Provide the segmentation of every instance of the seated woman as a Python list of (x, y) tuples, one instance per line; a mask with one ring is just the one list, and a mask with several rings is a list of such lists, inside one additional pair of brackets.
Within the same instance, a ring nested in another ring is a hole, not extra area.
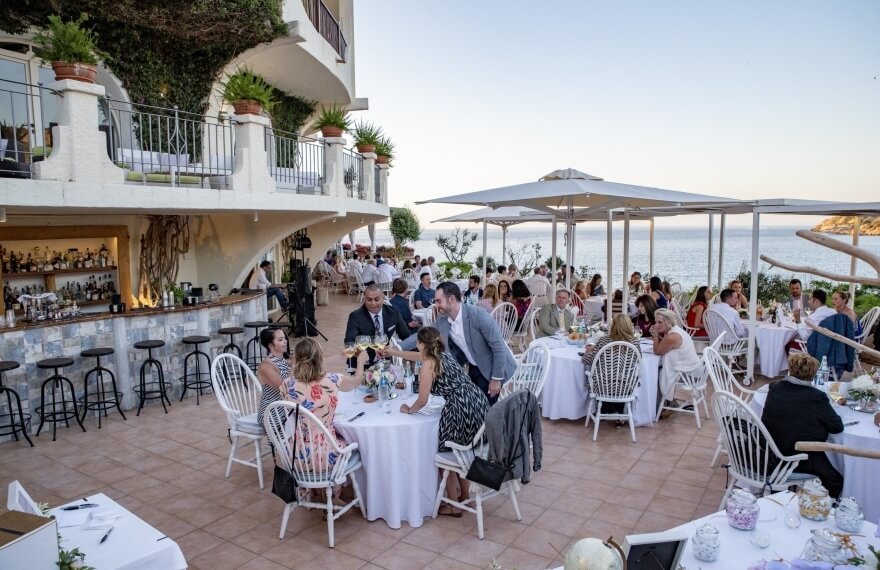
[(272, 329), (266, 328), (261, 331), (259, 336), (261, 344), (267, 352), (266, 356), (257, 368), (257, 377), (262, 386), (262, 391), (258, 409), (258, 423), (262, 426), (265, 409), (272, 403), (282, 399), (280, 389), (283, 382), (290, 377), (291, 362), (289, 359), (287, 338), (281, 329)]
[[(834, 411), (825, 392), (815, 388), (811, 384), (819, 365), (817, 360), (803, 352), (792, 352), (788, 357), (789, 375), (782, 381), (770, 384), (761, 419), (782, 454), (793, 455), (800, 453), (794, 448), (797, 441), (826, 441), (829, 435), (842, 432), (844, 428), (841, 417)], [(817, 475), (832, 497), (838, 498), (843, 488), (843, 477), (833, 466), (824, 452), (807, 452), (808, 460), (800, 461), (795, 472)]]
[(588, 290), (588, 282), (584, 280), (578, 280), (574, 288), (574, 294), (579, 297), (582, 301), (587, 299), (589, 297)]
[(650, 277), (649, 286), (650, 296), (653, 298), (658, 308), (668, 308), (668, 298), (663, 291), (662, 282), (660, 278), (656, 276)]
[[(608, 303), (611, 302), (612, 315), (622, 314), (620, 313), (626, 314), (623, 310), (623, 292), (618, 289), (614, 293), (611, 299), (606, 298), (603, 304), (603, 315), (608, 315)], [(628, 321), (629, 317), (627, 317)], [(630, 323), (632, 325), (631, 320)]]
[(420, 327), (420, 322), (413, 317), (406, 294), (408, 290), (408, 286), (405, 280), (401, 278), (396, 278), (392, 284), (392, 292), (388, 302), (398, 311), (411, 332), (415, 332)]
[[(440, 419), (438, 448), (439, 452), (450, 451), (445, 445), (446, 440), (469, 446), (482, 425), (489, 408), (488, 399), (445, 348), (439, 330), (432, 327), (423, 327), (417, 334), (417, 352), (407, 352), (389, 348), (382, 353), (421, 363), (419, 394), (413, 405), (401, 404), (400, 411), (407, 414), (416, 413), (426, 405), (431, 394), (442, 396), (445, 400)], [(453, 473), (447, 480), (447, 493), (450, 498), (458, 498), (461, 502), (469, 498), (469, 482)], [(463, 513), (449, 505), (442, 505), (438, 514), (460, 518)]]
[[(355, 389), (361, 384), (368, 355), (366, 351), (358, 352), (354, 375), (329, 374), (324, 371), (324, 359), (322, 347), (315, 339), (307, 337), (298, 341), (294, 348), (294, 359), (293, 374), (282, 383), (281, 392), (284, 398), (299, 403), (302, 407), (315, 415), (325, 426), (333, 437), (343, 445), (343, 440), (336, 434), (333, 424), (337, 403), (337, 395), (339, 391), (347, 392)], [(302, 458), (312, 458), (310, 468), (321, 470), (326, 469), (335, 463), (336, 457), (329, 449), (325, 441), (304, 441), (297, 442), (307, 448), (297, 447), (297, 462)]]
[(701, 286), (697, 291), (696, 295), (689, 308), (687, 314), (687, 326), (698, 329), (693, 337), (707, 337), (708, 333), (705, 328), (703, 320), (703, 316), (707, 308), (708, 303), (712, 297), (712, 291), (706, 286)]
[[(585, 369), (587, 387), (589, 388), (589, 378), (594, 358), (601, 348), (611, 342), (623, 341), (632, 343), (640, 353), (639, 342), (635, 339), (633, 327), (631, 321), (628, 316), (619, 313), (614, 315), (609, 333), (598, 340), (596, 344), (585, 351), (582, 359)], [(607, 413), (623, 413), (625, 409), (625, 403), (602, 402), (602, 412)], [(616, 427), (620, 428), (627, 423), (619, 419), (616, 423)]]
[(850, 294), (845, 291), (835, 291), (832, 295), (832, 307), (839, 313), (847, 315), (851, 320), (855, 328), (855, 336), (858, 337), (863, 333), (860, 322), (857, 315), (852, 308), (849, 307)]
[(510, 281), (506, 277), (498, 278), (497, 286), (499, 299), (503, 302), (511, 302), (513, 301)]
[(749, 304), (748, 300), (743, 293), (743, 286), (740, 281), (735, 279), (736, 280), (731, 281), (729, 287), (734, 290), (736, 297), (736, 305), (733, 306), (737, 310), (746, 309), (747, 311)]
[[(675, 381), (677, 370), (690, 370), (700, 366), (701, 362), (690, 335), (682, 328), (678, 317), (674, 312), (668, 309), (658, 309), (655, 313), (656, 324), (651, 329), (654, 353), (664, 357), (659, 379), (660, 397), (668, 401), (672, 400), (674, 395)], [(661, 414), (661, 418), (669, 416)]]
[(342, 276), (346, 276), (346, 269), (344, 261), (337, 253), (332, 256), (332, 266), (337, 275)]
[(531, 303), (531, 294), (527, 286), (523, 280), (517, 279), (513, 281), (511, 289), (511, 301), (515, 306), (517, 313), (517, 326), (519, 326), (527, 311)]
[(643, 336), (649, 336), (651, 329), (655, 323), (655, 313), (658, 307), (651, 295), (646, 294), (636, 298), (636, 306), (639, 313), (634, 320), (634, 324), (640, 331)]
[(601, 274), (595, 273), (591, 279), (587, 291), (589, 296), (600, 296), (605, 294), (604, 288), (601, 283), (602, 279)]
[(508, 277), (512, 280), (520, 279), (521, 277), (519, 273), (518, 268), (515, 263), (511, 263), (507, 269), (507, 273)]
[(500, 301), (498, 294), (498, 289), (496, 285), (491, 282), (484, 287), (482, 299), (478, 302), (478, 306), (491, 313)]

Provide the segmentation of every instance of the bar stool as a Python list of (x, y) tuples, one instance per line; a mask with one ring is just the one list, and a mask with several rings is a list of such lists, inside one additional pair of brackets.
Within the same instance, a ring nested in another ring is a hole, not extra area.
[[(3, 373), (16, 369), (20, 367), (20, 363), (16, 361), (0, 361), (0, 394), (6, 394), (8, 414), (4, 414), (0, 415), (0, 422), (4, 422), (3, 418), (9, 417), (9, 423), (0, 423), (0, 436), (13, 434), (17, 442), (19, 441), (18, 432), (20, 431), (27, 440), (31, 447), (35, 447), (33, 443), (30, 439), (27, 432), (27, 426), (31, 416), (23, 413), (20, 398), (15, 389), (6, 387), (3, 382)], [(17, 406), (13, 409), (13, 396)], [(17, 408), (17, 415), (15, 411)]]
[(244, 323), (244, 327), (254, 329), (254, 337), (248, 340), (245, 353), (245, 363), (255, 372), (262, 359), (262, 350), (259, 337), (260, 333), (260, 329), (268, 327), (270, 323), (263, 321), (253, 321)]
[(244, 333), (244, 327), (226, 327), (218, 330), (218, 334), (223, 335), (229, 335), (230, 339), (229, 343), (223, 347), (221, 353), (236, 353), (239, 358), (242, 358), (242, 351), (235, 341), (235, 335), (242, 334)]
[[(180, 399), (182, 402), (188, 388), (192, 388), (197, 390), (197, 405), (200, 404), (200, 396), (204, 388), (211, 388), (210, 371), (211, 360), (208, 354), (199, 349), (199, 345), (210, 342), (210, 336), (193, 335), (182, 338), (182, 343), (193, 347), (184, 359), (184, 376), (181, 378), (183, 389)], [(195, 372), (189, 373), (189, 362), (190, 358), (195, 358)], [(204, 372), (201, 366), (201, 359), (204, 358), (205, 363)], [(207, 379), (202, 378), (207, 375)]]
[[(74, 388), (72, 382), (66, 377), (58, 373), (59, 369), (74, 365), (74, 359), (67, 357), (45, 359), (37, 362), (37, 367), (41, 369), (51, 369), (55, 372), (41, 385), (41, 405), (36, 409), (40, 422), (36, 435), (38, 437), (45, 422), (51, 422), (53, 429), (53, 441), (56, 441), (57, 424), (62, 420), (68, 428), (70, 418), (74, 418), (83, 431), (86, 431), (77, 413)], [(50, 387), (52, 403), (50, 407), (45, 404), (47, 387)], [(57, 399), (57, 391), (60, 391), (61, 397), (60, 407)], [(69, 391), (69, 399), (65, 393)]]
[[(139, 382), (139, 386), (133, 388), (139, 399), (139, 404), (136, 416), (139, 416), (146, 400), (160, 399), (166, 414), (168, 411), (166, 405), (170, 406), (171, 404), (166, 392), (170, 386), (165, 383), (163, 370), (161, 362), (152, 356), (152, 349), (163, 347), (166, 344), (161, 340), (145, 340), (136, 342), (133, 345), (135, 349), (148, 349), (148, 357), (142, 364), (140, 368)], [(158, 379), (157, 381), (152, 380), (153, 371), (154, 367), (157, 373)], [(151, 378), (150, 382), (146, 381), (148, 370)]]
[[(87, 372), (84, 377), (84, 391), (81, 403), (83, 409), (81, 418), (84, 422), (90, 409), (98, 411), (98, 430), (102, 427), (102, 415), (107, 418), (107, 410), (116, 408), (124, 421), (127, 419), (122, 410), (120, 404), (121, 392), (117, 391), (117, 387), (114, 374), (108, 369), (101, 365), (101, 357), (114, 354), (114, 349), (109, 347), (100, 347), (81, 351), (81, 357), (87, 358), (96, 357), (96, 365)], [(91, 401), (89, 395), (89, 379), (94, 374), (94, 393)], [(104, 381), (104, 373), (110, 376), (110, 390), (108, 391)]]

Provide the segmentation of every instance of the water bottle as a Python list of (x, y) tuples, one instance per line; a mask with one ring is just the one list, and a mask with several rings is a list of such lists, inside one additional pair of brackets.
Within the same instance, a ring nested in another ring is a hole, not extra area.
[(405, 366), (404, 377), (405, 386), (405, 390), (404, 394), (406, 398), (413, 395), (414, 375), (411, 367), (408, 361)]
[(381, 407), (383, 408), (384, 413), (389, 414), (391, 413), (391, 386), (387, 379), (383, 378), (380, 382), (378, 388), (378, 395)]
[(830, 370), (828, 364), (826, 356), (823, 356), (821, 363), (816, 375), (815, 382), (816, 387), (824, 387), (829, 378), (830, 374)]
[(412, 384), (412, 388), (413, 394), (418, 394), (420, 389), (420, 385), (419, 374), (421, 366), (421, 362), (416, 362), (414, 370), (414, 376)]

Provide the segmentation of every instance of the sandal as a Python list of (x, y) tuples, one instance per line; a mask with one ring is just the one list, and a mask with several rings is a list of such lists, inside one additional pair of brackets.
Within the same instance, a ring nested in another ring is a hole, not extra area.
[(438, 515), (449, 516), (455, 518), (460, 518), (463, 516), (461, 512), (450, 505), (445, 504), (440, 506), (438, 510)]

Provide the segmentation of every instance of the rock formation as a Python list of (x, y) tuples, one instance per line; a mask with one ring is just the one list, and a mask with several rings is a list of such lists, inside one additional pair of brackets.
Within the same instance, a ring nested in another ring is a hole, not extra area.
[[(851, 235), (854, 221), (854, 217), (848, 216), (834, 216), (824, 220), (820, 223), (812, 228), (812, 231), (822, 233), (831, 233), (836, 234)], [(880, 236), (880, 217), (862, 217), (860, 231), (860, 235), (867, 236)]]

